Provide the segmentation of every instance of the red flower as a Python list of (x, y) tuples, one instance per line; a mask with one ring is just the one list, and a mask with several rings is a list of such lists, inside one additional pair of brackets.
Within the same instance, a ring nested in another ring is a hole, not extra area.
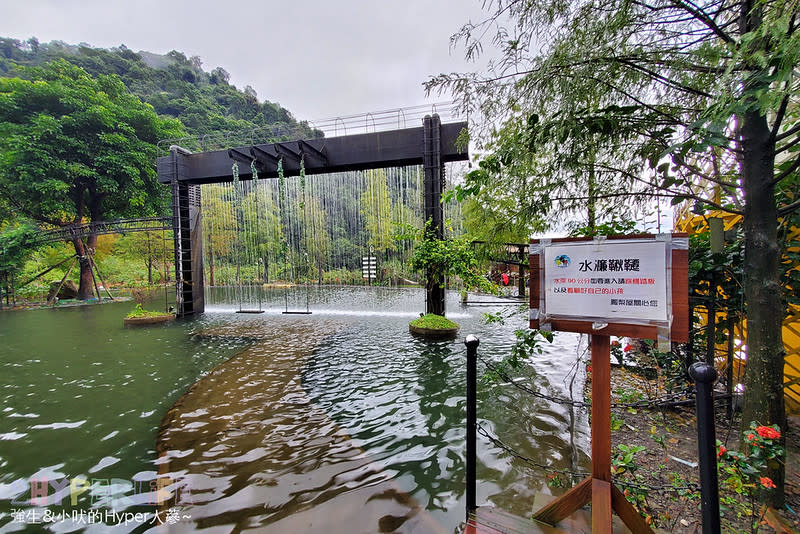
[(763, 438), (768, 439), (780, 439), (780, 432), (771, 427), (767, 426), (760, 426), (756, 428), (756, 432)]
[(586, 367), (586, 369), (587, 373), (591, 374), (592, 372), (592, 366), (591, 364)]
[(720, 457), (722, 457), (727, 451), (727, 449), (723, 446), (725, 445), (721, 445), (720, 444), (719, 449), (717, 456)]
[(611, 341), (611, 346), (615, 346), (615, 347), (620, 345), (620, 342), (618, 340), (615, 340)]
[(756, 439), (755, 434), (754, 435), (751, 431), (750, 433), (747, 433), (746, 436), (747, 440), (752, 442), (753, 441)]
[(628, 352), (632, 350), (633, 350), (633, 346), (631, 344), (627, 344), (624, 348), (623, 350), (624, 352)]
[(770, 489), (776, 488), (776, 486), (772, 480), (768, 477), (760, 477), (760, 481), (763, 487)]

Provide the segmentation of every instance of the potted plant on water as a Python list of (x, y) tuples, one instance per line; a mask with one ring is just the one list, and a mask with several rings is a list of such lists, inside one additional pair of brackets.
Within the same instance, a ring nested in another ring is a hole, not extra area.
[(134, 309), (128, 313), (124, 320), (124, 325), (145, 325), (161, 323), (173, 320), (175, 317), (174, 313), (144, 310), (141, 303), (137, 303)]
[[(438, 238), (428, 222), (425, 229), (419, 232), (418, 239), (411, 261), (411, 268), (426, 278), (426, 285), (436, 285), (443, 287), (448, 277), (459, 277), (464, 285), (464, 290), (476, 288), (493, 293), (497, 291), (496, 287), (481, 274), (477, 258), (470, 243), (464, 239), (450, 238)], [(458, 324), (439, 315), (429, 313), (411, 322), (409, 329), (412, 334), (428, 337), (454, 337), (458, 330)]]

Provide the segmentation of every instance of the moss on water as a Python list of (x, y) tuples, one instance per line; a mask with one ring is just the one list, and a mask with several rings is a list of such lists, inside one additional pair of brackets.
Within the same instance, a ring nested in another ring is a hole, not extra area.
[(138, 304), (132, 311), (127, 314), (126, 318), (132, 319), (133, 318), (140, 318), (163, 317), (167, 317), (175, 315), (172, 313), (144, 310), (141, 305), (142, 304)]
[(419, 328), (434, 330), (450, 330), (459, 328), (458, 324), (442, 316), (431, 314), (427, 314), (417, 319), (411, 321), (410, 325)]

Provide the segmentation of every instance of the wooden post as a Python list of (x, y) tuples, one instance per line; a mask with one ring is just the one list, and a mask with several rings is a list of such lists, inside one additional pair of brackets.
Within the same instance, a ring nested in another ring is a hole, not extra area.
[(592, 454), (592, 534), (600, 534), (611, 532), (612, 511), (611, 494), (611, 475), (610, 394), (610, 336), (592, 334), (591, 339), (592, 385), (592, 404), (591, 408), (592, 424), (591, 442)]
[(606, 335), (592, 334), (591, 348), (592, 352), (592, 475), (563, 495), (534, 514), (533, 519), (553, 526), (589, 502), (592, 506), (592, 534), (607, 534), (612, 532), (612, 513), (616, 512), (622, 521), (635, 534), (653, 534), (653, 530), (649, 526), (611, 481), (611, 339)]
[[(110, 292), (106, 283), (101, 274), (97, 265), (96, 261), (94, 261), (92, 256), (91, 260), (92, 262), (92, 266), (96, 272), (104, 288), (110, 299), (110, 300), (114, 300), (113, 296)], [(99, 291), (98, 293), (98, 298), (99, 296)]]
[(48, 300), (47, 304), (52, 305), (57, 297), (58, 293), (59, 293), (61, 288), (66, 280), (70, 274), (78, 258), (77, 256), (73, 256), (73, 260), (64, 276), (60, 282), (57, 288), (52, 297)]
[(591, 334), (592, 387), (591, 428), (592, 460), (592, 475), (563, 495), (534, 514), (533, 519), (549, 524), (554, 525), (588, 503), (592, 504), (592, 534), (607, 534), (612, 532), (612, 513), (616, 513), (634, 534), (653, 534), (652, 530), (638, 513), (611, 481), (611, 441), (610, 422), (611, 400), (610, 375), (610, 337), (606, 335)]

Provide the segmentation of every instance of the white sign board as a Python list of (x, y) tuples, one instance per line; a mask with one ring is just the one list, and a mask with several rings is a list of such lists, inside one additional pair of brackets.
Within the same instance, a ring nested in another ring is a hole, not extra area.
[(544, 247), (544, 279), (545, 313), (549, 316), (562, 316), (608, 318), (609, 322), (619, 320), (656, 321), (663, 322), (668, 320), (666, 245), (663, 241), (609, 241), (596, 242), (556, 243)]
[(362, 278), (367, 279), (376, 279), (377, 263), (377, 258), (373, 256), (367, 257), (362, 257)]

